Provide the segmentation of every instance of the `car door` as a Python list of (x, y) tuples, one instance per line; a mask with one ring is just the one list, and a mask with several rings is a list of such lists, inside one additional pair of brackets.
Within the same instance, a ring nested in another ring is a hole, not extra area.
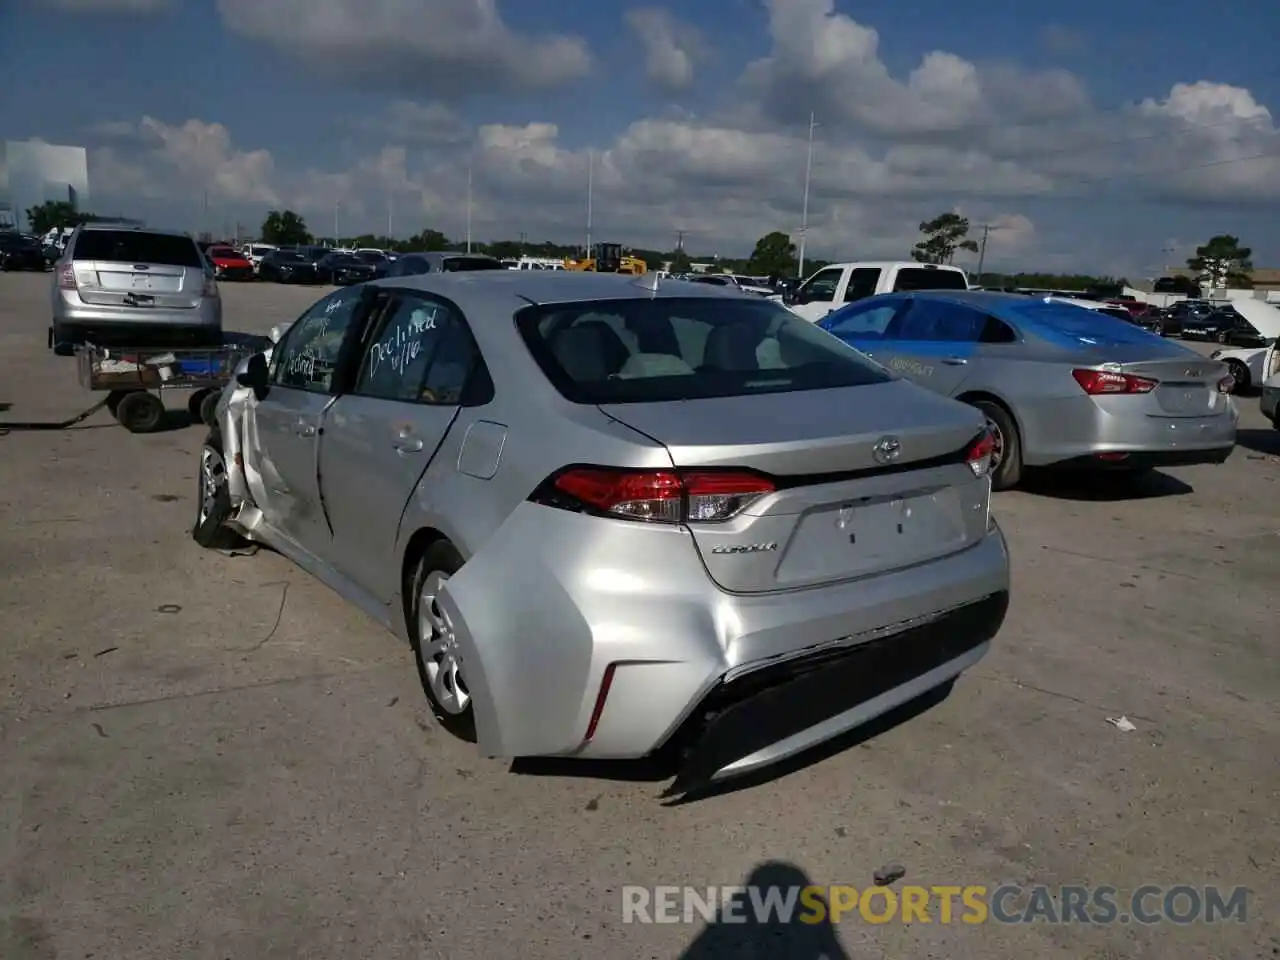
[(337, 374), (351, 349), (363, 307), (360, 289), (341, 290), (320, 300), (291, 326), (273, 349), (267, 394), (253, 405), (254, 437), (263, 492), (256, 500), (269, 526), (311, 553), (321, 553), (330, 536), (318, 479), (318, 442), (324, 416), (338, 390)]
[(452, 305), (421, 292), (389, 291), (381, 295), (351, 388), (329, 410), (320, 447), (320, 483), (334, 535), (327, 560), (350, 580), (379, 599), (388, 602), (398, 584), (400, 567), (395, 545), (405, 507), (458, 414), (466, 382), (479, 363), (479, 355), (465, 320)]
[(846, 271), (845, 267), (828, 267), (817, 272), (802, 284), (796, 292), (794, 303), (789, 307), (793, 312), (811, 322), (816, 322), (835, 309)]
[(987, 323), (987, 315), (967, 305), (929, 296), (909, 297), (903, 309), (896, 314), (885, 335), (878, 360), (893, 371), (943, 395), (955, 396), (967, 378), (970, 364), (979, 360), (978, 347)]

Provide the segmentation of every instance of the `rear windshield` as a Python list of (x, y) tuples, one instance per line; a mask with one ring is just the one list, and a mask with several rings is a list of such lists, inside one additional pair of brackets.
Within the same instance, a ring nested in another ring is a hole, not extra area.
[(387, 258), (384, 254), (374, 251), (363, 251), (355, 254), (354, 259), (364, 263), (375, 264)]
[(232, 248), (221, 246), (215, 246), (208, 249), (207, 254), (210, 256), (225, 258), (240, 258), (241, 254)]
[(300, 262), (306, 260), (301, 254), (295, 251), (275, 251), (270, 255), (276, 262)]
[(957, 270), (919, 268), (909, 267), (898, 270), (894, 288), (895, 292), (922, 290), (967, 290), (967, 282), (963, 273)]
[(503, 270), (507, 269), (500, 261), (488, 258), (453, 257), (442, 260), (442, 270), (446, 272), (453, 272), (487, 270)]
[(893, 378), (852, 349), (797, 315), (769, 301), (695, 297), (611, 300), (529, 307), (517, 313), (517, 328), (538, 365), (567, 400), (587, 404), (657, 402), (813, 390), (881, 383)]
[(192, 239), (176, 235), (127, 231), (94, 230), (81, 233), (74, 243), (74, 260), (95, 260), (134, 263), (157, 264), (195, 268), (203, 268), (200, 251)]
[(1113, 345), (1166, 343), (1162, 338), (1133, 323), (1115, 318), (1102, 311), (1061, 303), (1038, 301), (1034, 299), (1025, 304), (1016, 303), (1009, 308), (1037, 333), (1048, 340), (1065, 345), (1109, 346)]

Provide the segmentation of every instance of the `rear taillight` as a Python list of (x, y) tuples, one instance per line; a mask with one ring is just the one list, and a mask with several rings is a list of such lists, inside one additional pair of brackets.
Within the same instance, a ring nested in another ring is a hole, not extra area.
[(966, 453), (965, 459), (976, 477), (981, 478), (989, 473), (995, 451), (995, 438), (993, 432), (989, 429), (985, 429), (973, 442)]
[(1072, 376), (1085, 392), (1090, 395), (1129, 394), (1143, 394), (1151, 392), (1158, 386), (1158, 381), (1128, 374), (1092, 369), (1073, 369)]
[(64, 290), (73, 290), (77, 289), (77, 282), (73, 264), (67, 263), (62, 266), (59, 270), (58, 279), (58, 288)]
[(202, 293), (203, 297), (217, 297), (219, 294), (216, 277), (206, 274), (204, 281)]
[(768, 479), (752, 472), (733, 470), (683, 471), (665, 470), (626, 470), (604, 467), (583, 467), (566, 468), (543, 483), (530, 499), (546, 505), (628, 519), (667, 523), (723, 521), (736, 515), (753, 501), (774, 491), (777, 487)]

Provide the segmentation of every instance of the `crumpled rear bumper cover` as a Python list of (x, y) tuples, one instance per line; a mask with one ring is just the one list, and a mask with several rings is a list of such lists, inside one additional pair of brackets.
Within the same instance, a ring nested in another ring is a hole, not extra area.
[(683, 756), (677, 775), (665, 795), (683, 795), (729, 776), (744, 774), (771, 764), (854, 728), (948, 681), (981, 655), (1004, 621), (1010, 599), (1007, 591), (963, 606), (920, 626), (860, 644), (764, 668), (714, 687), (668, 745)]

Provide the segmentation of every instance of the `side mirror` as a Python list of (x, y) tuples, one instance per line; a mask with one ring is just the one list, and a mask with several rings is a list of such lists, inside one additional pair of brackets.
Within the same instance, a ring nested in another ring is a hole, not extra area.
[(269, 379), (269, 369), (265, 355), (260, 352), (250, 357), (245, 370), (236, 376), (237, 384), (252, 389), (257, 399), (262, 400), (266, 393)]

